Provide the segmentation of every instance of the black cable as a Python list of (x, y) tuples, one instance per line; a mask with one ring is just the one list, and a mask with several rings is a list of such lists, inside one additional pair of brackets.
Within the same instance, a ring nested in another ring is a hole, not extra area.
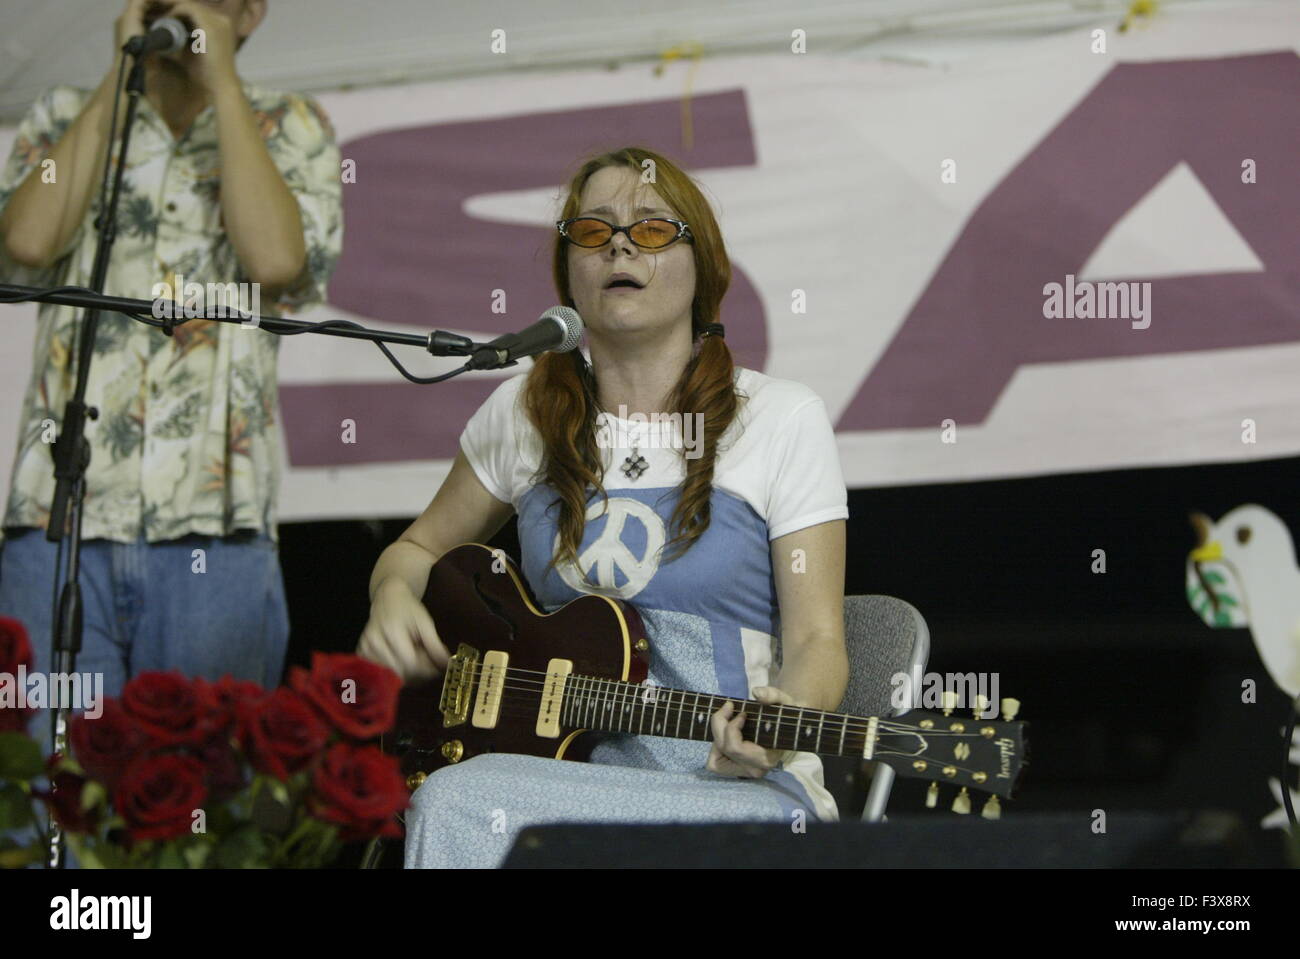
[(1288, 722), (1283, 734), (1283, 765), (1282, 778), (1280, 782), (1282, 801), (1289, 820), (1293, 828), (1297, 826), (1297, 817), (1291, 797), (1290, 772), (1290, 751), (1298, 714), (1300, 714), (1300, 694), (1293, 700)]
[[(382, 341), (374, 340), (374, 344), (380, 349), (402, 376), (409, 381), (418, 385), (425, 385), (440, 382), (467, 371), (471, 368), (468, 359), (463, 366), (447, 373), (432, 377), (417, 377), (407, 371), (396, 357)], [(329, 320), (282, 331), (278, 335), (296, 335), (326, 328), (343, 328), (366, 329), (360, 324), (345, 320)]]
[(88, 288), (76, 286), (62, 286), (40, 290), (35, 294), (21, 294), (10, 296), (0, 296), (0, 303), (12, 304), (30, 301), (39, 296), (49, 296), (57, 294), (76, 293), (83, 293), (98, 295)]

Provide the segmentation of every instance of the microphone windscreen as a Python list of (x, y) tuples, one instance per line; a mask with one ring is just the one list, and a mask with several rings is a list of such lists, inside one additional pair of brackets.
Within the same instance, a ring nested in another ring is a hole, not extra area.
[(579, 314), (575, 309), (564, 306), (556, 306), (545, 311), (539, 319), (553, 318), (559, 321), (564, 327), (566, 331), (564, 339), (561, 344), (554, 348), (553, 352), (568, 352), (574, 349), (580, 341), (584, 327), (583, 323)]

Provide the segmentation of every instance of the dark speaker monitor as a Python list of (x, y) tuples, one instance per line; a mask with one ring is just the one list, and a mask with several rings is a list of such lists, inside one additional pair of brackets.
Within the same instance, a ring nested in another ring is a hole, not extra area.
[(503, 868), (990, 868), (1224, 868), (1273, 864), (1260, 860), (1251, 838), (1236, 815), (1217, 813), (1113, 813), (1107, 817), (1105, 833), (1093, 832), (1093, 816), (1082, 810), (1076, 813), (1028, 814), (992, 821), (975, 816), (897, 816), (884, 823), (809, 824), (803, 834), (784, 824), (649, 825), (569, 824), (532, 827), (522, 830)]

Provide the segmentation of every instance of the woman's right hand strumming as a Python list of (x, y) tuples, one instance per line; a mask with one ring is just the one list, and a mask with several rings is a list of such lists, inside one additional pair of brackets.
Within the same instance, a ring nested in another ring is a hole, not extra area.
[(437, 677), (445, 670), (450, 654), (439, 637), (428, 611), (403, 580), (393, 577), (381, 582), (373, 596), (369, 620), (363, 632), (357, 651), (358, 655), (389, 667), (407, 681)]

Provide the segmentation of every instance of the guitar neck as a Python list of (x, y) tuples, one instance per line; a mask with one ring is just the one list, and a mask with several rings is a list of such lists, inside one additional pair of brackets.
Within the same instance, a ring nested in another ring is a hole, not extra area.
[(878, 720), (796, 706), (763, 704), (756, 701), (656, 686), (645, 686), (575, 675), (567, 678), (563, 718), (566, 724), (590, 729), (702, 741), (712, 741), (711, 716), (728, 701), (747, 718), (743, 727), (745, 738), (767, 748), (798, 751), (837, 756), (853, 755), (870, 758)]

